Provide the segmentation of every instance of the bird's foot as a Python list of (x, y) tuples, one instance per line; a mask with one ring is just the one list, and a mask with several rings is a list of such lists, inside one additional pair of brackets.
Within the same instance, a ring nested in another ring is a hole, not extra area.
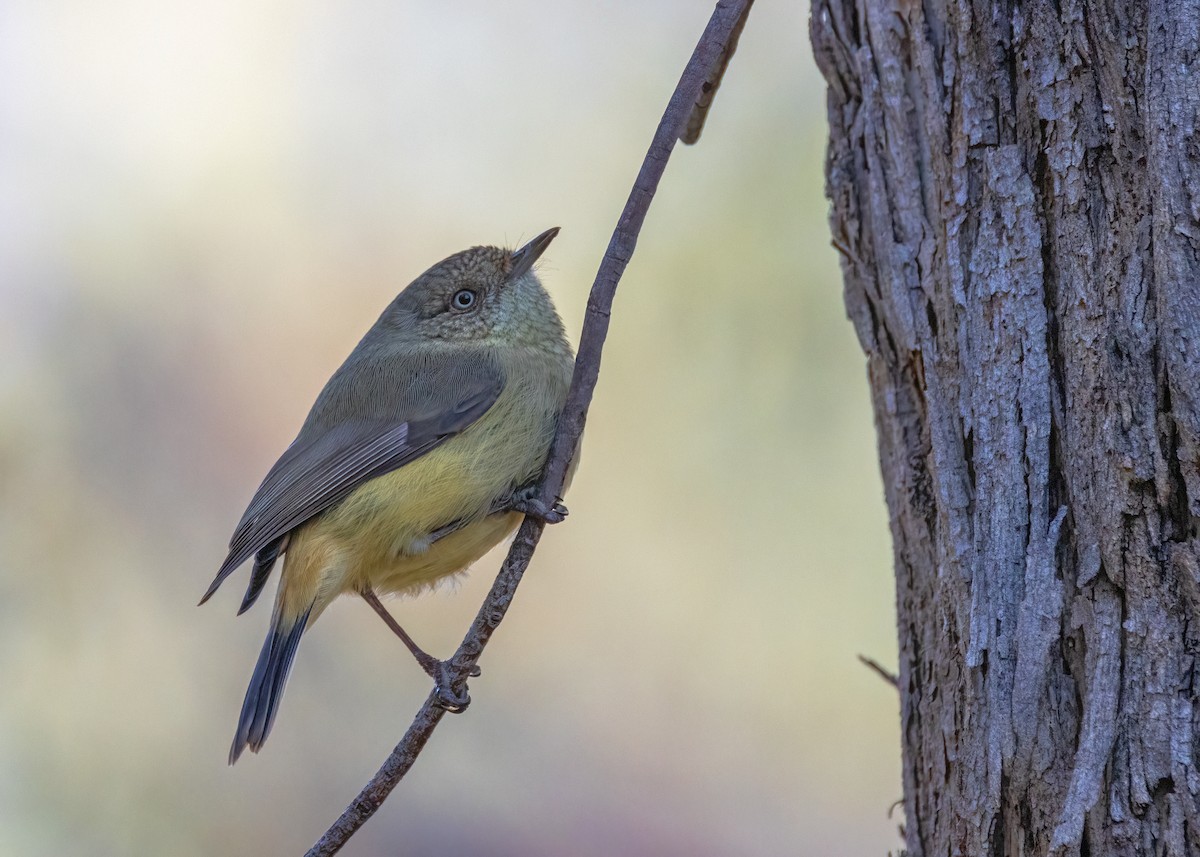
[[(434, 700), (437, 705), (450, 713), (461, 713), (467, 709), (471, 701), (464, 682), (461, 689), (455, 689), (449, 661), (439, 661), (433, 677), (436, 683), (434, 690)], [(473, 665), (469, 674), (472, 678), (480, 675), (481, 671), (478, 665)]]
[(554, 524), (562, 522), (569, 513), (567, 507), (562, 503), (560, 497), (554, 504), (549, 506), (537, 496), (538, 492), (538, 485), (515, 490), (507, 502), (507, 508), (511, 511), (519, 512), (528, 516), (533, 517), (547, 524)]

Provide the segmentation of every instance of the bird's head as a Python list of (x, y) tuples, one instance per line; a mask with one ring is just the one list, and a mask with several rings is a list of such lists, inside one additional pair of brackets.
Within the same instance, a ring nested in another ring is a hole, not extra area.
[(542, 233), (518, 250), (480, 245), (452, 255), (430, 268), (400, 293), (380, 318), (377, 328), (390, 339), (395, 340), (495, 345), (544, 347), (565, 344), (564, 328), (551, 300), (534, 273), (533, 266), (560, 230), (556, 227)]

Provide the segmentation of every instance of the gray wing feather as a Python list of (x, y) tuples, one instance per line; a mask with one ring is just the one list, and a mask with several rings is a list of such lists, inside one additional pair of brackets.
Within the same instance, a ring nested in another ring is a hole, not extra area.
[[(312, 415), (300, 435), (267, 474), (235, 530), (226, 559), (200, 603), (207, 601), (229, 574), (257, 552), (306, 521), (337, 504), (365, 482), (403, 466), (431, 450), (476, 421), (493, 405), (503, 388), (503, 373), (488, 360), (481, 371), (478, 363), (446, 367), (408, 384), (395, 409), (396, 417), (386, 420), (340, 420), (323, 431)], [(319, 397), (314, 415), (322, 405)], [(452, 385), (448, 396), (446, 382)]]

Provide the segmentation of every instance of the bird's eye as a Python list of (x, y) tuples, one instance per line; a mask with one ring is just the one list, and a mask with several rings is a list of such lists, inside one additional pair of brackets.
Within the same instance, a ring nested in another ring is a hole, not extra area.
[(470, 289), (463, 289), (456, 292), (451, 299), (450, 306), (454, 309), (460, 311), (464, 311), (473, 307), (477, 300), (477, 293)]

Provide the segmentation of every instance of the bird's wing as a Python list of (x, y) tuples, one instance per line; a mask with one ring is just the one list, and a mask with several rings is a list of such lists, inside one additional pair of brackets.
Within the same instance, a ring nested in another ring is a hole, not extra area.
[(492, 363), (484, 361), (469, 365), (453, 365), (402, 374), (391, 391), (391, 418), (381, 418), (378, 384), (391, 382), (386, 372), (373, 372), (374, 382), (359, 386), (354, 396), (373, 400), (348, 412), (372, 414), (366, 419), (336, 419), (326, 429), (306, 427), (267, 474), (232, 536), (228, 555), (200, 603), (207, 601), (229, 574), (249, 558), (306, 521), (337, 504), (365, 482), (396, 469), (425, 454), (478, 420), (496, 401), (504, 386), (503, 372)]

